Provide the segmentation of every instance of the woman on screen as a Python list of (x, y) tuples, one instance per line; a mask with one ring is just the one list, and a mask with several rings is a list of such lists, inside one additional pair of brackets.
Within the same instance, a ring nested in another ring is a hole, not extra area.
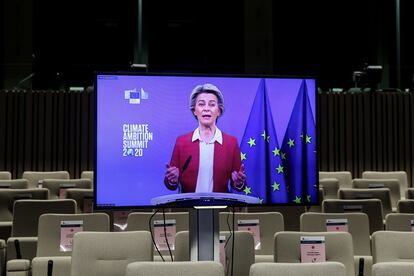
[(198, 122), (198, 126), (194, 131), (178, 137), (175, 144), (170, 164), (167, 165), (164, 181), (167, 188), (171, 190), (179, 189), (179, 192), (229, 192), (229, 184), (235, 190), (240, 191), (244, 190), (246, 178), (243, 166), (241, 162), (239, 145), (236, 138), (221, 131), (216, 125), (218, 118), (224, 113), (224, 103), (223, 96), (220, 90), (214, 85), (208, 84), (199, 85), (194, 88), (190, 97), (190, 109)]

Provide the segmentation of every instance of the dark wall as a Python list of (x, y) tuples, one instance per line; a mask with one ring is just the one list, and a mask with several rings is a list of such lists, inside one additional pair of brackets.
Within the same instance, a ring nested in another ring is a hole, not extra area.
[[(261, 39), (256, 43), (272, 43), (270, 58), (273, 64), (261, 72), (277, 74), (311, 74), (319, 77), (319, 83), (323, 90), (335, 87), (349, 88), (353, 86), (352, 71), (363, 69), (364, 63), (384, 65), (383, 87), (395, 87), (397, 83), (395, 16), (395, 1), (379, 0), (354, 0), (329, 2), (296, 0), (288, 1), (266, 1), (271, 8), (271, 27), (266, 28), (268, 39)], [(136, 49), (138, 0), (112, 1), (106, 0), (74, 1), (59, 1), (45, 0), (33, 2), (33, 34), (23, 39), (33, 41), (34, 63), (34, 88), (54, 88), (71, 85), (91, 85), (94, 70), (125, 70), (134, 59), (134, 47)], [(143, 28), (150, 71), (175, 71), (213, 73), (239, 73), (248, 72), (254, 61), (246, 61), (246, 56), (255, 57), (254, 46), (246, 47), (246, 33), (252, 28), (254, 16), (247, 17), (246, 7), (252, 7), (248, 3), (256, 0), (202, 1), (181, 0), (177, 1), (143, 0)], [(402, 87), (411, 86), (411, 77), (414, 66), (414, 56), (412, 52), (410, 12), (413, 4), (406, 0), (401, 2), (401, 33)], [(268, 49), (267, 44), (256, 49)], [(255, 72), (261, 73), (260, 68), (256, 68)]]

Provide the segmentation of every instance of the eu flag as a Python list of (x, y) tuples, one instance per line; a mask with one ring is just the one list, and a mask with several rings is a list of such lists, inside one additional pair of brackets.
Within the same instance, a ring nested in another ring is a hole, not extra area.
[(241, 159), (244, 165), (247, 179), (247, 184), (243, 194), (259, 198), (261, 203), (286, 203), (288, 199), (286, 190), (283, 166), (281, 158), (281, 151), (279, 147), (273, 120), (272, 113), (267, 94), (265, 80), (262, 79), (257, 90), (254, 101), (240, 146), (241, 154)]
[(293, 203), (317, 203), (317, 192), (316, 145), (316, 128), (308, 96), (306, 81), (303, 80), (300, 87), (293, 109), (283, 141), (282, 148), (282, 157), (285, 169), (286, 183), (289, 195), (289, 202)]

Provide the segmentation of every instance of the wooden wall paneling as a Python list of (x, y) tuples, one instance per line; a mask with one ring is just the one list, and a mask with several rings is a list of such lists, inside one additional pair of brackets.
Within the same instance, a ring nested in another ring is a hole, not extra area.
[(328, 153), (327, 168), (328, 171), (334, 171), (336, 167), (335, 162), (336, 164), (336, 159), (335, 145), (334, 136), (335, 116), (335, 112), (336, 112), (334, 104), (334, 100), (335, 94), (330, 94), (328, 98), (326, 109), (326, 110), (322, 116), (326, 116), (327, 118), (327, 124), (328, 138), (325, 145), (323, 146), (327, 146)]
[(354, 157), (353, 147), (354, 147), (353, 135), (354, 131), (353, 126), (353, 121), (352, 102), (352, 98), (350, 94), (346, 93), (347, 94), (343, 94), (342, 99), (344, 102), (345, 112), (346, 114), (345, 119), (345, 123), (344, 121), (346, 131), (345, 135), (346, 135), (345, 141), (346, 149), (346, 154), (344, 158), (346, 165), (345, 170), (348, 171), (352, 172), (353, 170), (353, 165), (352, 161)]

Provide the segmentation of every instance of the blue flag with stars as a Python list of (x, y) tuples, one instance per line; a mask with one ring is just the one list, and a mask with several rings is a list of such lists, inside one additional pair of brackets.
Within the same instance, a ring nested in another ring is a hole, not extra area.
[(316, 126), (314, 120), (308, 95), (306, 81), (303, 80), (299, 90), (282, 144), (283, 160), (285, 171), (286, 183), (289, 195), (289, 201), (292, 203), (302, 204), (317, 203), (317, 179), (316, 139)]
[(288, 198), (286, 188), (284, 174), (284, 170), (281, 158), (281, 151), (279, 147), (273, 120), (272, 113), (267, 94), (265, 79), (261, 79), (254, 101), (240, 146), (242, 163), (244, 164), (247, 181), (246, 187), (242, 193), (251, 196), (259, 198), (260, 202), (264, 204), (275, 203), (287, 203)]

